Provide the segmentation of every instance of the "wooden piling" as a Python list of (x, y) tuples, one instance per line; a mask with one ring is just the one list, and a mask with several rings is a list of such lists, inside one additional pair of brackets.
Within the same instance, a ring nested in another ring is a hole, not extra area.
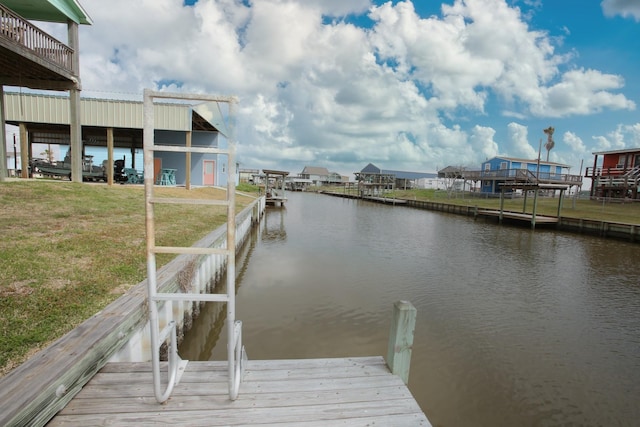
[(413, 305), (407, 301), (399, 301), (394, 304), (391, 328), (389, 338), (387, 360), (387, 364), (392, 373), (398, 376), (403, 380), (405, 384), (408, 384), (411, 357), (417, 311)]

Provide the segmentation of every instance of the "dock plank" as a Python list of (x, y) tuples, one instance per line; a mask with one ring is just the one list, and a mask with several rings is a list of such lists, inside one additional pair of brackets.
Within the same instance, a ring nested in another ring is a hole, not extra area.
[(46, 425), (51, 427), (96, 425), (111, 426), (178, 425), (187, 426), (244, 425), (248, 426), (287, 425), (316, 426), (363, 425), (431, 426), (429, 421), (401, 379), (390, 373), (382, 357), (248, 361), (237, 401), (228, 400), (227, 362), (189, 362), (180, 382), (175, 388), (171, 398), (163, 404), (158, 404), (153, 395), (152, 376), (149, 363), (109, 363)]

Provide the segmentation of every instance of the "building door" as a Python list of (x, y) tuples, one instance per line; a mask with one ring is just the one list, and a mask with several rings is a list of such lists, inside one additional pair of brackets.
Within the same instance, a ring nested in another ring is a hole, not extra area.
[(158, 176), (162, 171), (162, 159), (156, 157), (153, 159), (154, 163), (154, 172), (153, 183), (159, 182), (158, 181)]
[(211, 160), (203, 160), (203, 185), (207, 186), (211, 186), (215, 185), (215, 161)]

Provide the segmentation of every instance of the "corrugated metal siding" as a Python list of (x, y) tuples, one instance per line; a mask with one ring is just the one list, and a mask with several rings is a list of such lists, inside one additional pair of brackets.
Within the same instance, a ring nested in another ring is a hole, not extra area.
[(53, 97), (43, 97), (34, 103), (34, 96), (27, 94), (21, 94), (5, 93), (5, 119), (8, 121), (27, 121), (40, 123), (65, 124), (69, 124), (69, 114), (68, 99)]
[[(10, 121), (57, 124), (69, 124), (69, 99), (65, 97), (29, 94), (5, 93), (5, 120)], [(81, 99), (81, 121), (83, 126), (92, 126), (143, 129), (143, 106), (142, 102), (114, 100)], [(191, 131), (191, 109), (189, 105), (173, 104), (155, 104), (155, 129), (182, 131)]]

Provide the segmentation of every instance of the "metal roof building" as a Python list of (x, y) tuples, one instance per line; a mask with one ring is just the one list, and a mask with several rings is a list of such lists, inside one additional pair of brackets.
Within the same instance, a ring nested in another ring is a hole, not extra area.
[[(4, 97), (6, 123), (19, 127), (22, 148), (21, 155), (32, 160), (31, 149), (32, 144), (46, 144), (71, 145), (69, 97), (27, 93), (7, 93)], [(131, 160), (135, 161), (134, 152), (143, 148), (143, 103), (139, 101), (82, 98), (80, 102), (80, 113), (82, 153), (86, 147), (126, 148), (132, 151)], [(154, 108), (154, 124), (157, 142), (162, 144), (183, 143), (190, 137), (192, 145), (215, 146), (226, 143), (226, 139), (219, 139), (219, 135), (227, 136), (228, 132), (223, 114), (217, 103), (203, 103), (194, 106), (186, 103), (155, 103)], [(157, 153), (157, 169), (168, 168), (176, 169), (176, 183), (188, 185), (225, 185), (226, 157), (209, 154), (194, 154), (189, 172), (185, 168), (184, 153)], [(132, 168), (141, 168), (142, 165), (130, 164)]]

